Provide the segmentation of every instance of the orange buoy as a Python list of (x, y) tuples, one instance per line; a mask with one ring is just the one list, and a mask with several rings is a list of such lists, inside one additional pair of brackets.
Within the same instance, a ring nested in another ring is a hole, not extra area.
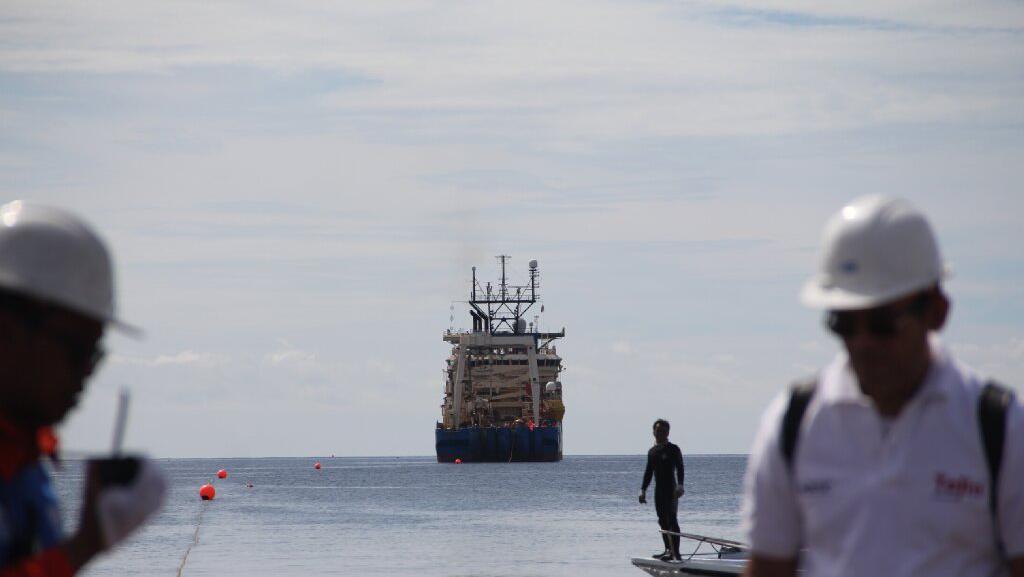
[(205, 484), (200, 488), (199, 493), (202, 500), (213, 500), (215, 496), (215, 487), (211, 484)]
[(314, 469), (319, 470), (321, 469), (321, 464), (318, 460), (314, 465)]
[(217, 472), (217, 477), (221, 479), (225, 479), (228, 475), (226, 471), (227, 470), (222, 469)]
[(456, 458), (454, 462), (456, 463), (454, 464), (460, 464), (462, 463), (462, 459), (460, 458)]

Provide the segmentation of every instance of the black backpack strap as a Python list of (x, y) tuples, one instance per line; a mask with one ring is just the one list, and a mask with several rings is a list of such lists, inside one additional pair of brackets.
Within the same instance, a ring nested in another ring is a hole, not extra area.
[(998, 514), (998, 486), (1003, 453), (1007, 416), (1008, 410), (1013, 400), (1013, 394), (1011, 390), (990, 380), (984, 385), (978, 401), (978, 419), (984, 447), (986, 460), (988, 466), (990, 483), (989, 505), (994, 520)]
[(795, 454), (798, 441), (800, 428), (804, 414), (815, 392), (817, 385), (817, 378), (798, 382), (791, 387), (789, 403), (783, 417), (781, 426), (780, 447), (782, 455), (788, 469), (792, 471)]

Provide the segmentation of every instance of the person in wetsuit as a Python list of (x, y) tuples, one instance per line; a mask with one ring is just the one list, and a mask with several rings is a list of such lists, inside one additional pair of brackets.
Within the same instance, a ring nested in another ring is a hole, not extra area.
[[(640, 504), (646, 504), (646, 491), (653, 477), (655, 481), (655, 507), (661, 529), (678, 533), (680, 529), (677, 518), (678, 499), (684, 494), (684, 466), (681, 452), (678, 446), (668, 441), (670, 425), (665, 419), (657, 419), (653, 425), (653, 434), (657, 442), (649, 451), (639, 499)], [(679, 560), (679, 537), (662, 534), (666, 551), (654, 557), (664, 560)]]

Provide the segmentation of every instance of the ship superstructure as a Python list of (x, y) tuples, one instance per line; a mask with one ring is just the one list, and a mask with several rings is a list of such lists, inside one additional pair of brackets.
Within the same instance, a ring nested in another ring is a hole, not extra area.
[(446, 362), (444, 400), (436, 430), (436, 449), (438, 462), (507, 461), (556, 461), (562, 458), (562, 420), (564, 413), (560, 376), (563, 366), (553, 342), (565, 335), (564, 328), (559, 332), (540, 332), (536, 318), (528, 323), (525, 316), (539, 301), (539, 271), (536, 260), (529, 263), (529, 284), (517, 286), (508, 284), (506, 266), (510, 257), (500, 255), (501, 278), (497, 286), (478, 283), (474, 266), (469, 302), (472, 330), (459, 332), (448, 330), (443, 338), (453, 346)]

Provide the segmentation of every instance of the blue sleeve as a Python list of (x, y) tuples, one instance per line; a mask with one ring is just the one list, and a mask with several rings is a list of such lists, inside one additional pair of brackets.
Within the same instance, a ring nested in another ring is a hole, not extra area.
[(0, 522), (0, 567), (4, 567), (57, 545), (63, 538), (58, 504), (49, 476), (41, 464), (36, 463), (19, 471), (9, 480), (0, 482), (0, 507), (2, 511)]

